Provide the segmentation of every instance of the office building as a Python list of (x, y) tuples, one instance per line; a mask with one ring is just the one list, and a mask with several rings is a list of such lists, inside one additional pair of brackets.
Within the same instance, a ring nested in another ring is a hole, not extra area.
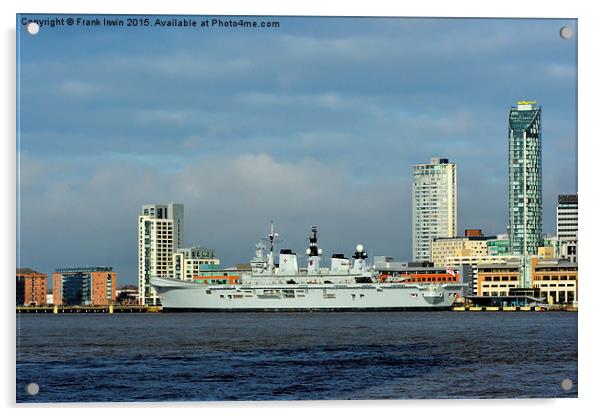
[(559, 257), (567, 260), (573, 263), (578, 263), (578, 245), (577, 240), (565, 240), (560, 243), (559, 250)]
[(507, 234), (503, 234), (501, 235), (497, 235), (495, 239), (489, 240), (487, 242), (487, 251), (489, 256), (506, 256), (510, 255), (510, 242)]
[(173, 277), (177, 279), (191, 281), (196, 277), (201, 276), (201, 273), (211, 270), (215, 270), (219, 269), (220, 261), (215, 255), (214, 250), (197, 246), (197, 247), (177, 249), (173, 256)]
[(16, 306), (38, 306), (46, 304), (47, 279), (47, 275), (28, 268), (16, 268)]
[(472, 295), (477, 295), (478, 287), (478, 282), (479, 264), (504, 264), (508, 262), (516, 262), (520, 261), (520, 256), (506, 255), (499, 255), (493, 256), (486, 255), (482, 256), (453, 256), (446, 259), (444, 266), (461, 269), (466, 267), (469, 272), (465, 274), (470, 274), (471, 280)]
[(484, 263), (478, 264), (477, 291), (477, 296), (508, 296), (510, 293), (510, 289), (521, 287), (520, 271), (521, 267), (520, 261), (511, 261), (502, 263)]
[(558, 195), (557, 213), (556, 218), (557, 234), (559, 246), (558, 251), (561, 258), (566, 259), (573, 263), (578, 263), (578, 197), (576, 193), (571, 195)]
[(157, 305), (159, 301), (155, 291), (150, 284), (150, 276), (170, 277), (173, 272), (173, 257), (175, 252), (182, 247), (184, 234), (184, 208), (182, 204), (171, 203), (166, 205), (153, 204), (143, 205), (141, 213), (138, 217), (138, 289), (139, 293), (138, 297), (140, 304)]
[(568, 304), (574, 304), (578, 302), (578, 290), (577, 286), (578, 280), (578, 271), (577, 264), (564, 259), (540, 259), (536, 257), (532, 259), (533, 279), (533, 287), (540, 289), (541, 296), (549, 303)]
[(432, 158), (430, 163), (414, 165), (413, 170), (412, 203), (412, 233), (413, 261), (431, 261), (431, 244), (434, 239), (440, 237), (456, 237), (457, 225), (457, 196), (456, 165), (443, 158)]
[(535, 255), (541, 244), (542, 222), (542, 150), (540, 120), (541, 122), (541, 108), (536, 106), (534, 101), (519, 101), (516, 107), (512, 107), (509, 112), (508, 156), (509, 178), (509, 236), (511, 253), (524, 256)]
[(465, 230), (465, 237), (440, 237), (433, 240), (431, 254), (433, 264), (436, 266), (444, 266), (448, 264), (447, 259), (451, 257), (483, 257), (488, 255), (488, 247), (487, 242), (496, 237), (483, 236), (480, 230)]
[(567, 241), (576, 241), (578, 237), (578, 197), (576, 193), (571, 195), (558, 195), (558, 203), (556, 211), (556, 217), (557, 237), (560, 242)]
[(113, 304), (116, 298), (116, 274), (111, 267), (76, 267), (57, 269), (53, 274), (53, 295), (54, 305), (69, 305), (101, 306)]

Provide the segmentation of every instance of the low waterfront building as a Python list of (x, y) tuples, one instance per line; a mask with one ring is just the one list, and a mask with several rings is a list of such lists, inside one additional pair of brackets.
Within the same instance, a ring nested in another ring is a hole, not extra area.
[(53, 274), (53, 297), (55, 305), (75, 305), (98, 306), (113, 304), (116, 298), (116, 274), (111, 267), (77, 267), (57, 269)]
[(548, 303), (565, 304), (573, 304), (578, 302), (578, 268), (577, 264), (565, 259), (542, 259), (535, 257), (532, 260), (532, 282), (533, 288), (537, 288), (541, 291), (541, 295)]
[(487, 256), (488, 252), (487, 242), (494, 239), (496, 237), (483, 236), (480, 230), (465, 230), (465, 237), (449, 237), (435, 238), (432, 243), (432, 261), (436, 267), (442, 267), (448, 265), (447, 258), (454, 257), (480, 257)]
[(455, 256), (446, 258), (446, 267), (456, 268), (469, 267), (469, 273), (471, 277), (471, 293), (476, 296), (478, 292), (478, 265), (492, 263), (499, 264), (503, 264), (509, 261), (517, 261), (521, 258), (519, 256), (505, 255), (490, 256), (486, 255), (482, 256)]
[(138, 288), (135, 286), (125, 286), (116, 290), (116, 299), (114, 303), (124, 305), (135, 305), (139, 304), (138, 297)]
[(188, 281), (192, 281), (196, 277), (201, 275), (201, 273), (210, 270), (219, 269), (220, 261), (215, 255), (214, 250), (203, 247), (197, 247), (177, 249), (173, 256), (173, 274), (174, 278)]
[(520, 273), (521, 265), (520, 261), (510, 261), (501, 263), (482, 263), (477, 265), (477, 296), (505, 296), (509, 295), (511, 289), (521, 287)]
[[(393, 257), (385, 256), (374, 256), (373, 267), (378, 274), (381, 281), (399, 281), (410, 284), (411, 283), (469, 283), (470, 276), (463, 273), (463, 271), (457, 268), (443, 267), (437, 267), (431, 262), (426, 261), (418, 262), (396, 262)], [(469, 287), (467, 287), (462, 295), (469, 295)]]
[(472, 306), (485, 307), (516, 307), (535, 306), (542, 303), (544, 299), (542, 298), (538, 289), (522, 288), (510, 288), (507, 294), (494, 296), (470, 296), (466, 299), (468, 304)]
[(38, 306), (45, 305), (47, 302), (46, 296), (47, 288), (47, 274), (38, 272), (28, 268), (16, 268), (16, 305), (21, 306)]

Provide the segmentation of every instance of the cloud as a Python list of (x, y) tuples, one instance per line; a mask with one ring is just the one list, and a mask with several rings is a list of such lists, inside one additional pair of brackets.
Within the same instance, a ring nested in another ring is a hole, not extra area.
[(154, 78), (161, 77), (184, 79), (188, 80), (193, 79), (201, 80), (206, 79), (222, 78), (242, 75), (257, 69), (255, 60), (240, 56), (232, 55), (221, 55), (212, 50), (213, 55), (209, 56), (200, 47), (187, 50), (170, 50), (161, 55), (133, 54), (126, 57), (119, 55), (112, 55), (98, 58), (99, 64), (106, 70), (112, 72), (134, 72), (141, 73)]
[(550, 78), (557, 79), (576, 79), (576, 69), (575, 65), (561, 64), (555, 63), (551, 63), (544, 66), (544, 71)]
[(61, 94), (68, 96), (75, 97), (81, 97), (94, 98), (105, 91), (106, 91), (106, 87), (96, 84), (87, 82), (71, 80), (66, 80), (57, 85), (57, 91)]
[(278, 32), (190, 32), (185, 36), (175, 31), (128, 32), (126, 43), (123, 31), (73, 33), (58, 27), (53, 36), (25, 40), (20, 58), (20, 120), (22, 239), (21, 258), (43, 270), (80, 263), (114, 264), (131, 283), (136, 279), (136, 217), (143, 203), (176, 201), (185, 203), (187, 243), (214, 246), (226, 264), (249, 260), (255, 240), (264, 234), (267, 222), (273, 217), (291, 249), (303, 249), (309, 225), (318, 224), (324, 248), (345, 252), (360, 241), (376, 254), (390, 254), (402, 259), (409, 258), (411, 166), (436, 156), (447, 157), (458, 164), (460, 227), (482, 227), (489, 233), (504, 233), (507, 218), (507, 110), (517, 100), (531, 96), (544, 106), (544, 229), (554, 229), (554, 193), (574, 192), (576, 171), (575, 44), (559, 39), (557, 20), (433, 19), (286, 19)]
[(135, 112), (135, 120), (140, 123), (148, 123), (152, 124), (156, 123), (163, 124), (170, 124), (183, 125), (192, 121), (195, 115), (193, 111), (189, 110), (169, 110), (156, 109), (152, 110), (139, 110)]
[[(178, 172), (160, 175), (153, 169), (137, 164), (117, 162), (99, 166), (90, 177), (77, 180), (56, 180), (46, 183), (43, 171), (34, 167), (39, 163), (31, 157), (25, 169), (28, 180), (21, 194), (21, 262), (49, 271), (58, 267), (98, 264), (112, 265), (131, 282), (136, 272), (136, 218), (143, 203), (181, 202), (185, 204), (185, 240), (188, 245), (199, 244), (215, 247), (226, 264), (248, 261), (254, 242), (265, 234), (266, 225), (271, 219), (275, 219), (288, 245), (297, 250), (303, 250), (310, 224), (318, 224), (324, 235), (324, 247), (328, 252), (344, 250), (349, 253), (357, 242), (363, 242), (372, 250), (400, 255), (404, 249), (399, 224), (408, 222), (398, 220), (409, 215), (408, 207), (401, 204), (409, 188), (396, 184), (351, 182), (342, 176), (335, 166), (312, 160), (303, 160), (293, 163), (278, 161), (266, 154), (256, 153), (186, 165)], [(36, 180), (44, 185), (44, 189), (32, 190), (28, 185)], [(38, 207), (43, 205), (45, 215), (40, 217)]]

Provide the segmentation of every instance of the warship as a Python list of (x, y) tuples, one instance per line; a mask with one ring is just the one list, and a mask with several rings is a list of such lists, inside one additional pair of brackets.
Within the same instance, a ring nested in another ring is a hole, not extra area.
[(266, 244), (261, 241), (256, 245), (255, 255), (250, 263), (251, 271), (241, 274), (235, 284), (212, 284), (206, 279), (202, 282), (176, 279), (169, 277), (152, 277), (150, 282), (157, 292), (164, 311), (334, 311), (357, 310), (439, 310), (449, 308), (460, 295), (465, 284), (457, 283), (417, 284), (396, 280), (392, 282), (380, 279), (376, 272), (367, 263), (368, 254), (361, 243), (357, 245), (351, 261), (343, 254), (333, 254), (330, 260), (330, 267), (321, 267), (323, 252), (318, 246), (318, 229), (313, 225), (306, 253), (307, 267), (299, 268), (298, 255), (290, 249), (280, 249), (278, 263), (275, 262), (274, 247), (278, 234), (271, 223), (270, 232), (265, 240), (270, 244), (266, 255)]

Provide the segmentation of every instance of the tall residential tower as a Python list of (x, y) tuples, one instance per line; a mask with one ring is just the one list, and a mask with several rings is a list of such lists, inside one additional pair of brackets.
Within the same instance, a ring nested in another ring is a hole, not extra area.
[(440, 237), (455, 237), (457, 229), (457, 197), (456, 166), (447, 159), (437, 158), (432, 158), (431, 163), (414, 165), (413, 170), (412, 203), (412, 227), (413, 261), (431, 261), (431, 244), (434, 239)]
[(138, 217), (138, 264), (139, 268), (138, 277), (138, 292), (140, 304), (155, 305), (159, 302), (155, 291), (150, 285), (150, 276), (170, 277), (173, 272), (173, 254), (182, 247), (183, 237), (184, 206), (181, 204), (171, 203), (167, 205), (159, 205), (155, 204), (143, 205), (142, 212)]
[(535, 255), (541, 243), (542, 221), (542, 148), (540, 122), (541, 116), (541, 108), (536, 106), (534, 101), (519, 101), (516, 107), (512, 107), (509, 112), (508, 156), (509, 176), (509, 240), (511, 254), (526, 256)]
[(568, 195), (558, 195), (557, 216), (557, 236), (559, 241), (577, 240), (578, 236), (578, 198), (577, 194), (572, 194)]
[(578, 259), (578, 194), (572, 194), (570, 195), (559, 195), (557, 209), (557, 236), (559, 244), (560, 257), (567, 259), (573, 263), (577, 263)]

